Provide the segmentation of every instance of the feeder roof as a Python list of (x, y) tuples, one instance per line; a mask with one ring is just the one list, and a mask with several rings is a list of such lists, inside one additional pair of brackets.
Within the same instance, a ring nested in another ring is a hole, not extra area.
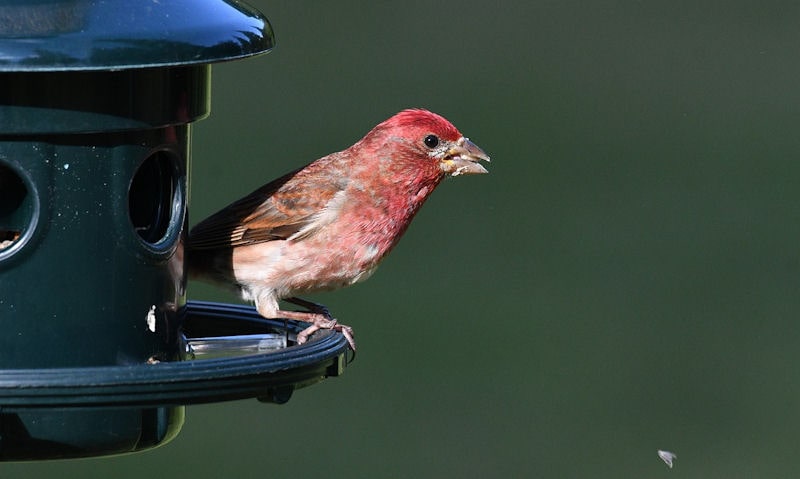
[(0, 72), (39, 71), (110, 70), (213, 63), (241, 58), (267, 52), (274, 46), (274, 36), (268, 20), (255, 9), (235, 0), (0, 0)]

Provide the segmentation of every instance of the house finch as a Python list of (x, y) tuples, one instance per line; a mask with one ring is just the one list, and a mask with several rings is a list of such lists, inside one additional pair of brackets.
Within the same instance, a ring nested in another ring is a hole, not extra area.
[[(354, 351), (353, 330), (332, 318), (325, 307), (296, 297), (301, 294), (335, 289), (353, 284), (370, 276), (384, 257), (396, 244), (425, 200), (446, 176), (488, 173), (478, 162), (490, 158), (443, 117), (425, 110), (412, 109), (403, 111), (381, 123), (348, 149), (328, 155), (272, 181), (199, 223), (190, 231), (186, 248), (189, 277), (233, 287), (244, 299), (254, 301), (258, 312), (266, 318), (288, 318), (311, 323), (297, 335), (297, 344), (303, 344), (311, 334), (320, 329), (334, 329), (343, 333)], [(302, 306), (305, 311), (291, 311), (278, 308), (280, 299)]]

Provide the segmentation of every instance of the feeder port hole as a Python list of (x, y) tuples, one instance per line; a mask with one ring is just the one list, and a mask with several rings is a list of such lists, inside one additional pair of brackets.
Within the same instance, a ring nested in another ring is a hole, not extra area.
[(0, 159), (0, 252), (11, 247), (19, 240), (31, 220), (28, 214), (26, 204), (29, 196), (28, 189), (20, 175)]

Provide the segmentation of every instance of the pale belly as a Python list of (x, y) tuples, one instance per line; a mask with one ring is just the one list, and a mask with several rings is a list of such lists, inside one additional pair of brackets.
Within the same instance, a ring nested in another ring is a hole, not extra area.
[(236, 248), (233, 252), (234, 271), (236, 282), (246, 290), (272, 289), (278, 298), (288, 297), (311, 292), (338, 289), (366, 279), (373, 273), (386, 252), (375, 243), (354, 241), (349, 245), (337, 248), (328, 247), (335, 242), (321, 236), (296, 242), (282, 240)]

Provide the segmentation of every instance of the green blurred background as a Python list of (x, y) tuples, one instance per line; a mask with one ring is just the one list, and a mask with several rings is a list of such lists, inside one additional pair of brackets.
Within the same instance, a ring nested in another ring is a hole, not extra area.
[[(457, 178), (442, 185), (423, 209), (401, 243), (371, 280), (355, 287), (314, 297), (356, 330), (360, 354), (343, 376), (297, 392), (286, 406), (264, 405), (252, 400), (188, 408), (184, 430), (174, 442), (150, 452), (114, 458), (0, 466), (1, 477), (416, 477), (678, 477), (687, 478), (792, 477), (799, 471), (800, 375), (797, 370), (800, 257), (796, 243), (800, 233), (800, 88), (800, 5), (790, 2), (626, 2), (531, 1), (506, 2), (253, 2), (273, 23), (278, 45), (270, 55), (214, 67), (212, 117), (196, 124), (193, 137), (192, 223), (289, 169), (352, 144), (377, 123), (405, 107), (426, 107), (445, 116), (492, 156), (489, 176)], [(233, 296), (201, 284), (191, 284), (190, 298), (235, 301)], [(679, 455), (671, 471), (657, 458), (656, 449), (667, 449)]]

